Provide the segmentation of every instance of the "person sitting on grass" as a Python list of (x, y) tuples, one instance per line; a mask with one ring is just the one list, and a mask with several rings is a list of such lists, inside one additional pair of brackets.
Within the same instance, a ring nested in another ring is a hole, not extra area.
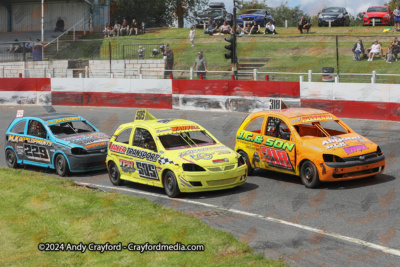
[(250, 34), (251, 32), (251, 24), (249, 23), (247, 24), (246, 25), (246, 26), (243, 30), (245, 34)]
[(266, 26), (265, 31), (264, 35), (265, 34), (274, 34), (272, 35), (278, 34), (275, 30), (275, 25), (274, 25), (269, 21)]
[(298, 29), (299, 29), (301, 35), (303, 32), (303, 30), (306, 30), (308, 34), (309, 32), (309, 31), (312, 25), (309, 20), (306, 19), (304, 15), (303, 16), (302, 14), (301, 19), (299, 23)]
[(157, 47), (156, 45), (152, 51), (152, 57), (154, 57), (159, 54), (160, 54), (160, 52)]
[(104, 36), (104, 38), (109, 37), (110, 37), (111, 33), (111, 28), (109, 23), (107, 22), (105, 26), (105, 29), (103, 30)]
[(253, 26), (251, 28), (249, 36), (251, 34), (257, 34), (261, 33), (260, 31), (261, 29), (259, 24), (255, 21), (254, 20)]
[(230, 25), (226, 23), (228, 22), (224, 21), (222, 26), (220, 27), (221, 31), (221, 33), (226, 34), (230, 34), (232, 33), (232, 29)]
[(399, 43), (397, 37), (394, 37), (392, 40), (392, 41), (389, 47), (389, 53), (392, 53), (395, 61), (397, 61), (397, 57), (399, 52), (400, 52), (400, 48)]
[(112, 31), (113, 35), (113, 37), (118, 36), (119, 36), (121, 25), (117, 22), (119, 21), (115, 21), (115, 23)]
[(241, 28), (240, 25), (237, 25), (236, 34), (240, 37), (244, 35), (245, 33), (244, 29)]
[(360, 56), (361, 54), (365, 55), (364, 47), (361, 39), (359, 39), (357, 43), (353, 46), (352, 51), (355, 55), (355, 60), (359, 61), (360, 60)]
[(204, 34), (206, 34), (213, 35), (216, 31), (218, 27), (214, 22), (213, 22), (211, 17), (209, 17), (208, 20), (208, 24), (206, 30), (205, 29)]
[(138, 24), (134, 18), (132, 21), (132, 23), (130, 27), (129, 35), (138, 35)]
[(129, 27), (128, 23), (126, 19), (124, 19), (120, 29), (120, 35), (123, 36), (125, 35), (123, 34), (127, 35), (129, 31)]
[(381, 49), (382, 49), (380, 43), (379, 45), (378, 40), (375, 40), (370, 49), (368, 61), (373, 61), (373, 59), (375, 55), (376, 54), (380, 53)]

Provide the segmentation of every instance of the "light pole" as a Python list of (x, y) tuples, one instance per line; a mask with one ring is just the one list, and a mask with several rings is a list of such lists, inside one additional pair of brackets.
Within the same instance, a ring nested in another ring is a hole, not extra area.
[(41, 35), (42, 51), (42, 62), (44, 59), (44, 0), (42, 0), (41, 3)]

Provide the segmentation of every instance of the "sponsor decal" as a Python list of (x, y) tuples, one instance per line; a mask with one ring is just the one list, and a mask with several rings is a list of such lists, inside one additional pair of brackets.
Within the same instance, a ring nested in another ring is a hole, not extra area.
[(172, 131), (182, 131), (191, 130), (200, 129), (199, 126), (192, 125), (190, 126), (183, 126), (171, 127)]
[[(309, 145), (309, 147), (317, 151), (322, 152), (323, 150), (317, 147), (315, 147), (311, 145)], [(329, 149), (328, 146), (327, 149)]]
[(173, 164), (177, 166), (179, 166), (179, 163), (178, 165), (175, 161), (168, 159), (170, 158), (165, 157), (161, 157), (158, 159), (158, 163), (161, 165), (168, 164)]
[(129, 156), (142, 159), (145, 159), (149, 161), (156, 162), (160, 156), (159, 154), (154, 153), (145, 151), (132, 148), (128, 148), (126, 152), (126, 155)]
[(156, 170), (156, 166), (152, 163), (143, 162), (139, 161), (136, 161), (136, 165), (140, 177), (150, 179), (159, 180), (157, 171)]
[(109, 145), (109, 150), (115, 152), (119, 153), (124, 154), (127, 148), (127, 147), (124, 146), (111, 143)]
[(272, 147), (279, 149), (286, 150), (286, 149), (290, 152), (292, 151), (295, 145), (294, 143), (290, 143), (286, 141), (280, 139), (270, 138), (266, 138), (265, 143), (264, 141), (264, 137), (261, 135), (255, 135), (254, 133), (241, 131), (237, 137), (237, 139), (242, 139), (242, 140), (250, 142), (267, 146)]
[(326, 149), (331, 149), (335, 150), (333, 149), (344, 147), (348, 145), (344, 142), (339, 142), (341, 143), (337, 143), (330, 145), (326, 146)]
[(23, 146), (16, 146), (16, 148), (17, 154), (22, 155), (23, 155), (24, 151), (24, 150)]
[(50, 121), (47, 122), (48, 125), (52, 124), (56, 124), (66, 122), (80, 120), (82, 119), (79, 117), (73, 117), (71, 118), (66, 118), (58, 119)]
[(368, 149), (368, 147), (363, 144), (361, 145), (359, 145), (351, 146), (343, 148), (344, 150), (347, 154), (348, 155), (350, 154), (358, 151), (362, 151)]
[(165, 128), (167, 129), (157, 130), (156, 129), (156, 133), (159, 133), (168, 132), (172, 130), (171, 128)]
[(328, 140), (324, 140), (322, 143), (322, 145), (326, 145), (334, 143), (342, 142), (344, 141), (353, 140), (362, 139), (362, 137), (360, 136), (355, 136), (351, 137), (346, 137), (342, 138), (338, 137), (329, 137), (329, 139)]
[(289, 170), (293, 170), (293, 168), (287, 153), (286, 151), (278, 150), (266, 147), (261, 147), (261, 150), (265, 157), (266, 163), (271, 166), (285, 169)]
[(10, 135), (8, 140), (9, 142), (18, 143), (18, 142), (23, 143), (27, 143), (39, 145), (46, 146), (52, 146), (53, 143), (51, 141), (38, 139), (34, 138), (27, 137), (14, 135)]
[(179, 157), (183, 157), (188, 156), (190, 155), (199, 153), (211, 150), (226, 149), (228, 148), (225, 146), (217, 146), (215, 147), (208, 147), (196, 149), (190, 149), (183, 152), (179, 153)]
[(318, 121), (327, 120), (333, 120), (333, 117), (330, 115), (313, 115), (309, 116), (303, 116), (292, 120), (292, 124), (296, 122), (301, 123), (305, 123)]
[(43, 161), (48, 162), (51, 160), (50, 159), (47, 148), (43, 146), (39, 146), (30, 144), (24, 144), (24, 153), (27, 158), (30, 159), (37, 161)]
[(228, 162), (230, 161), (226, 158), (222, 159), (218, 159), (211, 161), (215, 164), (216, 163), (221, 163)]
[(214, 152), (218, 154), (217, 155), (231, 154), (231, 151), (227, 150), (222, 150), (218, 151), (216, 151)]
[(122, 171), (126, 172), (131, 173), (135, 172), (136, 169), (134, 167), (134, 162), (121, 159), (119, 159), (121, 170), (122, 168)]
[(85, 149), (88, 149), (99, 146), (107, 145), (107, 143), (105, 142), (99, 142), (101, 143), (96, 143), (87, 145), (86, 144)]
[[(76, 136), (64, 138), (62, 138), (62, 140), (67, 141), (72, 141), (74, 142), (88, 139), (92, 139), (97, 140), (103, 138), (103, 139), (108, 137), (109, 136), (105, 134), (100, 132), (96, 132), (96, 133), (89, 134)], [(108, 142), (108, 139), (107, 140)]]
[(156, 121), (159, 123), (166, 124), (174, 120), (175, 119), (164, 119)]
[(212, 153), (199, 153), (196, 155), (191, 155), (192, 158), (197, 161), (197, 160), (201, 160), (201, 159), (205, 160), (209, 160), (213, 158), (213, 156), (214, 152)]
[(22, 118), (24, 113), (24, 110), (22, 109), (18, 110), (17, 111), (16, 118)]

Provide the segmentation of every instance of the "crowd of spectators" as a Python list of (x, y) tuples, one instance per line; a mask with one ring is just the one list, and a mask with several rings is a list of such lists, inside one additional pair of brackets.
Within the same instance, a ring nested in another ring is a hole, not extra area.
[(126, 19), (123, 19), (122, 24), (120, 24), (117, 20), (112, 27), (110, 23), (106, 23), (105, 27), (103, 31), (105, 37), (128, 36), (137, 35), (146, 33), (146, 27), (144, 22), (142, 22), (139, 26), (139, 24), (134, 18), (130, 24), (128, 22)]

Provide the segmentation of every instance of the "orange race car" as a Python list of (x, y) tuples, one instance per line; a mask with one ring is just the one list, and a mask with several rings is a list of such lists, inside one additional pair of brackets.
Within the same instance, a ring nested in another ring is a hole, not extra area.
[(254, 168), (261, 168), (300, 176), (303, 184), (310, 188), (316, 187), (321, 182), (327, 182), (349, 180), (373, 176), (384, 171), (385, 163), (385, 157), (378, 145), (356, 133), (337, 117), (323, 110), (304, 108), (290, 108), (281, 110), (257, 112), (248, 115), (239, 128), (236, 138), (235, 150), (245, 158), (248, 166), (248, 174), (251, 174)]

